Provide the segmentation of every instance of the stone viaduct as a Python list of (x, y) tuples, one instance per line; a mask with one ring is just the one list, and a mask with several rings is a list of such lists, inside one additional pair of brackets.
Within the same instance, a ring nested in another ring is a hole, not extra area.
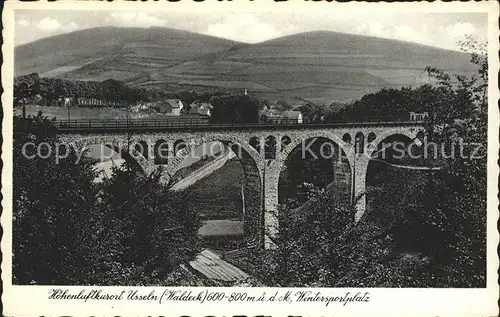
[(276, 208), (278, 204), (278, 185), (280, 173), (284, 167), (286, 159), (295, 148), (306, 152), (310, 141), (318, 138), (325, 139), (333, 145), (333, 149), (342, 154), (350, 172), (350, 189), (351, 203), (357, 199), (355, 222), (359, 221), (365, 212), (366, 197), (364, 196), (368, 163), (385, 139), (395, 136), (401, 136), (410, 142), (423, 137), (424, 129), (422, 122), (381, 122), (375, 123), (323, 124), (312, 125), (307, 124), (282, 126), (278, 125), (228, 126), (187, 127), (172, 129), (139, 129), (125, 132), (119, 129), (110, 128), (100, 129), (61, 128), (58, 133), (62, 141), (70, 144), (78, 151), (91, 146), (101, 144), (113, 149), (138, 167), (147, 175), (162, 166), (162, 180), (167, 181), (179, 170), (181, 162), (194, 152), (194, 149), (204, 144), (216, 141), (220, 142), (233, 151), (243, 167), (245, 178), (245, 207), (249, 220), (245, 224), (245, 231), (256, 233), (256, 237), (264, 237), (265, 247), (272, 247), (271, 237), (277, 233), (278, 227), (276, 216)]

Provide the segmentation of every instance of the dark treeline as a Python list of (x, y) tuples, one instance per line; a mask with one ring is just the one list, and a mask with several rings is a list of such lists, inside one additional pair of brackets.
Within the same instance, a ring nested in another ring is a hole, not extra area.
[[(462, 87), (455, 89), (449, 89), (448, 83), (445, 85), (431, 85), (429, 84), (418, 87), (405, 87), (398, 89), (383, 89), (378, 92), (366, 95), (349, 106), (342, 109), (338, 112), (327, 116), (327, 121), (339, 120), (344, 121), (396, 120), (409, 120), (409, 112), (428, 112), (433, 118), (437, 117), (446, 118), (446, 120), (451, 120), (458, 119), (464, 116), (464, 111), (475, 111), (473, 107), (465, 108), (460, 106), (470, 99), (475, 92)], [(468, 83), (463, 83), (466, 87)], [(471, 113), (466, 114), (470, 117)]]
[(36, 73), (19, 76), (14, 79), (14, 104), (17, 106), (24, 104), (33, 103), (44, 106), (64, 106), (64, 98), (70, 98), (70, 102), (71, 106), (93, 107), (103, 107), (107, 106), (118, 107), (122, 107), (139, 102), (155, 101), (165, 99), (180, 99), (188, 108), (194, 102), (209, 102), (211, 98), (229, 94), (226, 92), (218, 91), (197, 93), (196, 91), (181, 90), (175, 92), (156, 89), (150, 89), (131, 87), (121, 81), (110, 79), (103, 81), (76, 81), (57, 78), (49, 78), (41, 77)]
[(224, 95), (222, 96), (215, 96), (210, 99), (210, 101), (214, 107), (212, 112), (211, 121), (213, 123), (256, 123), (259, 119), (259, 110), (262, 106), (260, 101), (258, 99), (245, 95)]
[(120, 106), (124, 104), (140, 101), (145, 101), (150, 98), (146, 90), (129, 87), (122, 82), (110, 79), (101, 82), (97, 81), (73, 81), (56, 78), (41, 78), (35, 73), (15, 78), (14, 91), (15, 101), (23, 102), (19, 98), (27, 97), (31, 99), (24, 101), (29, 102), (39, 97), (41, 106), (63, 106), (65, 98), (70, 98), (72, 105), (85, 106)]

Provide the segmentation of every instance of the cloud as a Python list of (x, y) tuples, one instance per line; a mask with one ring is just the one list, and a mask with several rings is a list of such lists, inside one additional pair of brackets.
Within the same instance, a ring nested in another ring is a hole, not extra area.
[[(377, 37), (388, 38), (386, 37), (393, 38), (396, 36), (394, 30), (391, 30), (386, 27), (381, 23), (377, 21), (372, 21), (368, 22), (362, 22), (357, 25), (354, 30), (354, 33), (364, 35)], [(343, 30), (339, 30), (340, 32), (345, 31)]]
[(162, 19), (148, 13), (144, 12), (135, 12), (129, 11), (131, 12), (116, 12), (111, 14), (111, 17), (118, 25), (123, 26), (148, 27), (157, 26), (165, 26), (167, 22), (167, 19)]
[(235, 40), (237, 37), (235, 28), (229, 25), (225, 24), (212, 24), (208, 26), (208, 30), (205, 32), (206, 34), (218, 37)]
[(79, 27), (79, 25), (78, 24), (74, 22), (69, 22), (71, 23), (66, 24), (63, 28), (65, 31), (70, 32), (77, 30)]
[(42, 30), (48, 32), (52, 32), (56, 31), (62, 27), (61, 23), (58, 21), (49, 17), (47, 17), (37, 23), (37, 27)]
[[(77, 30), (79, 27), (78, 23), (72, 22), (65, 24), (61, 24), (58, 20), (50, 18), (51, 17), (46, 17), (38, 22), (36, 25), (37, 28), (42, 30), (44, 32), (53, 34), (58, 33), (67, 32), (71, 32)], [(24, 20), (20, 20), (18, 24), (24, 26), (24, 25), (28, 26), (30, 25), (28, 21), (22, 22), (20, 22)]]
[(28, 21), (24, 19), (20, 19), (22, 20), (17, 21), (17, 24), (22, 27), (27, 27), (31, 25), (32, 24)]
[(407, 24), (397, 25), (384, 25), (377, 21), (373, 21), (369, 22), (362, 22), (354, 29), (356, 34), (360, 34), (370, 36), (404, 41), (430, 45), (434, 44), (432, 41), (432, 37), (428, 36), (429, 31), (427, 26), (423, 25), (419, 31), (415, 30), (415, 28)]
[(202, 33), (209, 35), (250, 43), (254, 43), (263, 41), (278, 37), (282, 35), (282, 33), (269, 23), (261, 22), (251, 14), (244, 14), (242, 15), (236, 15), (225, 18), (222, 23), (209, 24), (207, 30)]
[(371, 21), (369, 27), (369, 31), (370, 35), (379, 36), (384, 36), (386, 35), (386, 31), (385, 31), (383, 26), (380, 22), (376, 21)]
[(470, 23), (466, 22), (458, 22), (453, 25), (448, 26), (446, 27), (446, 31), (447, 35), (455, 39), (462, 38), (466, 35), (471, 35), (475, 34), (476, 31), (474, 26)]

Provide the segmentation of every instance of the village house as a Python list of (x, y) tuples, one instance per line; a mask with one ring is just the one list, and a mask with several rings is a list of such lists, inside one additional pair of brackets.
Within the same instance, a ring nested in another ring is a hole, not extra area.
[(288, 110), (283, 113), (283, 117), (286, 118), (284, 119), (291, 122), (300, 124), (303, 123), (303, 117), (300, 111), (292, 110)]
[(265, 123), (295, 123), (299, 124), (303, 123), (303, 117), (300, 111), (291, 110), (285, 111), (281, 111), (281, 110), (266, 107), (260, 112), (259, 119), (260, 117), (260, 122)]
[(149, 102), (139, 101), (134, 105), (129, 108), (131, 112), (147, 112), (154, 108), (155, 104), (154, 102)]
[(263, 107), (265, 108), (261, 111), (260, 112), (260, 121), (263, 122), (275, 122), (280, 120), (281, 116), (281, 112), (275, 109), (271, 109), (267, 107)]
[(422, 121), (426, 120), (429, 116), (428, 112), (424, 112), (420, 113), (410, 112), (410, 121)]
[(159, 113), (170, 115), (177, 116), (181, 115), (181, 112), (184, 107), (184, 106), (181, 100), (177, 99), (165, 99), (165, 100), (158, 101), (154, 107), (154, 109)]
[(211, 111), (213, 107), (212, 104), (208, 103), (192, 103), (191, 106), (189, 113), (190, 114), (195, 115), (206, 116), (210, 117), (211, 115)]

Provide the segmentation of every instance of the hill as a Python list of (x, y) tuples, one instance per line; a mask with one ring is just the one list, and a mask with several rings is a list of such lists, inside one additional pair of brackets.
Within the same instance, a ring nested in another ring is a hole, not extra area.
[(202, 91), (222, 89), (240, 91), (247, 89), (253, 94), (273, 100), (282, 99), (291, 102), (299, 102), (303, 99), (321, 103), (356, 99), (367, 93), (378, 91), (384, 87), (398, 88), (404, 85), (419, 85), (429, 81), (423, 68), (431, 66), (458, 73), (465, 74), (475, 71), (467, 54), (407, 42), (357, 35), (323, 31), (308, 32), (283, 37), (255, 44), (245, 44), (189, 32), (163, 28), (148, 29), (106, 27), (79, 31), (44, 39), (16, 47), (15, 75), (37, 71), (43, 76), (101, 80), (111, 78), (125, 81), (134, 86), (157, 88), (173, 91), (187, 89)]
[(60, 77), (72, 79), (84, 79), (103, 80), (109, 78), (126, 81), (133, 77), (149, 76), (159, 70), (173, 66), (180, 62), (193, 59), (213, 53), (227, 50), (238, 43), (232, 41), (180, 30), (165, 28), (134, 28), (100, 27), (53, 36), (15, 47), (15, 74), (19, 75), (36, 72), (45, 77)]

